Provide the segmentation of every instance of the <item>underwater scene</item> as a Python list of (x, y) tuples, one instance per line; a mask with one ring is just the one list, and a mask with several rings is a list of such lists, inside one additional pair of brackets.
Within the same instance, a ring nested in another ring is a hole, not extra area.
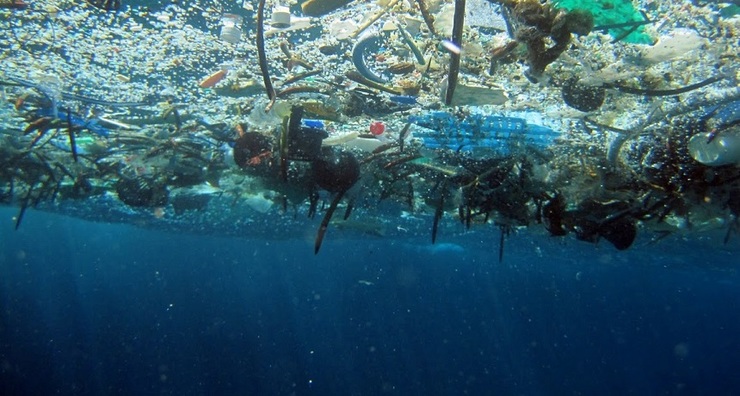
[(15, 395), (464, 395), (740, 395), (737, 358), (740, 354), (740, 98), (740, 0), (655, 0), (0, 0), (0, 394)]

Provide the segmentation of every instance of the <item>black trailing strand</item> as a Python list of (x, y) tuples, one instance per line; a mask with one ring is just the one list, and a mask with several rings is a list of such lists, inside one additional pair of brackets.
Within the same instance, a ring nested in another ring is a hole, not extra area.
[[(258, 53), (259, 63), (267, 95), (271, 102), (274, 102), (276, 95), (269, 73), (265, 48), (264, 35), (264, 11), (266, 0), (260, 0), (258, 5), (257, 26), (257, 35), (256, 42)], [(270, 105), (267, 110), (269, 111)]]
[(633, 33), (638, 30), (639, 25), (635, 25), (630, 28), (620, 35), (612, 40), (610, 44), (614, 44), (625, 39), (627, 37)]
[(438, 230), (439, 222), (443, 216), (444, 210), (443, 211), (444, 205), (444, 192), (442, 192), (438, 201), (434, 216), (432, 228), (432, 244), (435, 244)]
[(631, 28), (637, 28), (640, 26), (651, 24), (655, 22), (655, 20), (650, 20), (644, 12), (645, 11), (641, 11), (642, 17), (643, 15), (644, 20), (638, 21), (631, 21), (627, 22), (604, 25), (594, 27), (591, 31), (600, 31), (605, 32), (612, 29)]
[[(447, 88), (445, 96), (445, 105), (451, 105), (454, 92), (457, 83), (460, 65), (460, 51), (450, 51), (450, 63)], [(460, 49), (462, 48), (462, 39), (464, 23), (465, 10), (466, 0), (455, 0), (455, 6), (454, 19), (452, 35), (452, 43)]]
[(347, 205), (343, 219), (343, 220), (347, 220), (350, 216), (353, 210), (354, 206), (354, 200), (350, 200)]
[(436, 242), (437, 233), (438, 231), (439, 223), (444, 213), (445, 196), (448, 192), (447, 187), (447, 180), (443, 179), (435, 188), (439, 187), (439, 197), (435, 211), (432, 228), (432, 245)]
[(678, 95), (695, 90), (714, 83), (723, 80), (724, 76), (715, 76), (694, 84), (681, 88), (666, 90), (657, 90), (633, 88), (617, 84), (605, 84), (604, 87), (615, 89), (620, 92), (629, 94), (649, 96), (653, 97)]
[(107, 11), (118, 11), (121, 5), (121, 0), (87, 0), (87, 2), (97, 8)]
[(75, 162), (78, 162), (78, 158), (76, 142), (73, 124), (71, 118), (71, 112), (67, 109), (67, 120), (68, 126), (67, 130), (68, 134), (70, 147), (73, 158)]
[(33, 190), (34, 184), (30, 184), (27, 192), (22, 201), (20, 210), (17, 216), (15, 226), (15, 230), (18, 230), (21, 224), (24, 215), (30, 201), (31, 195)]
[(499, 263), (502, 263), (504, 251), (505, 235), (505, 227), (501, 225), (500, 229), (499, 248), (498, 260), (499, 258)]
[(346, 190), (341, 190), (343, 191), (338, 192), (331, 204), (322, 220), (319, 228), (317, 234), (315, 241), (315, 255), (319, 252), (329, 224), (335, 210), (346, 192)]
[(411, 123), (409, 121), (404, 127), (399, 134), (399, 139), (398, 144), (399, 148), (399, 152), (403, 153), (404, 149), (405, 139), (408, 137), (410, 130)]
[(624, 39), (637, 30), (640, 26), (656, 22), (649, 19), (648, 15), (644, 11), (640, 11), (642, 16), (643, 16), (644, 20), (642, 21), (629, 22), (625, 24), (616, 24), (619, 25), (624, 25), (618, 27), (630, 27), (627, 31), (622, 34), (614, 39), (611, 43), (613, 44), (620, 41)]
[(437, 36), (434, 26), (434, 18), (429, 11), (424, 2), (424, 0), (415, 0), (418, 6), (423, 19), (426, 25), (430, 31), (433, 36)]
[(384, 85), (377, 83), (368, 79), (358, 72), (354, 71), (349, 71), (344, 75), (350, 80), (368, 87), (392, 94), (393, 95), (402, 95), (403, 91), (399, 89), (384, 86)]

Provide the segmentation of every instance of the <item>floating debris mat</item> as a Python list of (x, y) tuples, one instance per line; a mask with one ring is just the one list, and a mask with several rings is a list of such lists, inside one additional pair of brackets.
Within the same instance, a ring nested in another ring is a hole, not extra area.
[(419, 139), (426, 148), (433, 149), (448, 149), (458, 151), (470, 151), (483, 148), (502, 154), (507, 154), (518, 147), (534, 146), (544, 148), (549, 147), (560, 134), (547, 127), (527, 123), (526, 119), (517, 117), (498, 116), (479, 114), (470, 114), (463, 117), (447, 112), (438, 111), (410, 117), (408, 121), (416, 125), (413, 134), (414, 138)]

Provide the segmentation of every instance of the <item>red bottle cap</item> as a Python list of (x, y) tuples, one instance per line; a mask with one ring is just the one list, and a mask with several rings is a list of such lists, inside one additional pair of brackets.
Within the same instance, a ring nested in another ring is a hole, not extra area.
[(385, 126), (383, 122), (379, 121), (374, 121), (370, 123), (369, 130), (371, 134), (377, 136), (383, 134), (385, 130)]

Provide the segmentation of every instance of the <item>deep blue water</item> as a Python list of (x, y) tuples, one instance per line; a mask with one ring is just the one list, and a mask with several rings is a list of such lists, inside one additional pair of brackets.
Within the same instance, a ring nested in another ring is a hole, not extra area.
[(312, 254), (311, 229), (305, 238), (272, 241), (164, 234), (128, 226), (97, 224), (29, 210), (19, 231), (13, 231), (14, 209), (1, 208), (0, 223), (0, 395), (489, 395), (740, 395), (740, 280), (736, 271), (738, 249), (721, 249), (710, 243), (689, 243), (670, 238), (659, 244), (618, 252), (606, 244), (597, 246), (570, 240), (514, 235), (509, 238), (504, 263), (498, 263), (496, 235), (487, 240), (456, 239), (432, 248), (425, 237), (417, 240), (341, 240), (331, 231), (319, 257)]

